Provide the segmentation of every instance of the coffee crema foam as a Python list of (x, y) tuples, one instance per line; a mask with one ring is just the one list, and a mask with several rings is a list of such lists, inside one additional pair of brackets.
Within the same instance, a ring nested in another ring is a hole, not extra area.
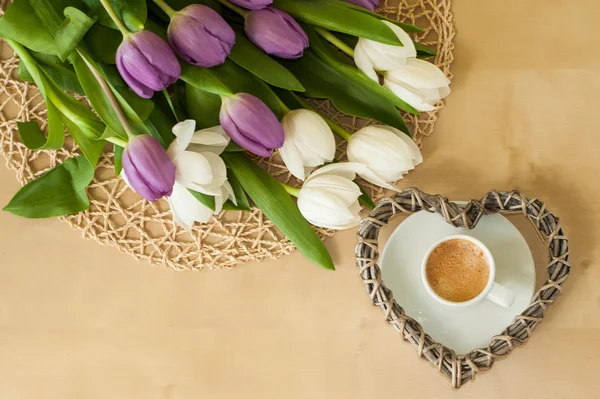
[(454, 302), (465, 302), (478, 296), (485, 288), (489, 279), (490, 267), (485, 252), (476, 244), (464, 239), (452, 239), (438, 245), (432, 252), (426, 264), (426, 277), (433, 291), (443, 299)]

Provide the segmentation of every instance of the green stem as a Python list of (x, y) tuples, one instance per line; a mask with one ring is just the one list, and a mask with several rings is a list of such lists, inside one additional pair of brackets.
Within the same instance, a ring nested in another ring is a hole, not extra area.
[(171, 18), (176, 14), (176, 11), (172, 8), (165, 2), (162, 0), (153, 0), (155, 4)]
[(298, 197), (300, 193), (300, 188), (293, 187), (288, 185), (284, 183), (280, 183), (287, 193), (294, 197), (298, 198)]
[(85, 55), (79, 50), (77, 50), (79, 54), (83, 60), (90, 70), (102, 89), (115, 113), (129, 138), (136, 136), (135, 135), (121, 107), (116, 99), (112, 90), (105, 80), (94, 66), (87, 59)]
[(106, 138), (106, 141), (110, 142), (123, 148), (124, 148), (127, 146), (127, 142), (119, 137), (113, 136), (114, 137), (110, 137)]
[(316, 32), (330, 43), (343, 52), (354, 59), (354, 50), (330, 32), (320, 27), (315, 27)]
[(162, 92), (177, 122), (180, 122), (175, 108), (170, 95), (169, 94), (166, 88), (162, 90)]
[(110, 17), (121, 32), (125, 38), (127, 36), (132, 33), (131, 32), (124, 24), (115, 11), (109, 1), (110, 0), (100, 0), (100, 2)]
[(339, 136), (343, 139), (347, 141), (349, 141), (352, 135), (345, 129), (340, 125), (336, 123), (332, 120), (321, 115), (324, 119), (327, 124), (329, 125), (333, 132)]
[(227, 0), (218, 0), (219, 2), (232, 10), (239, 14), (245, 18), (247, 16), (248, 12), (248, 11), (240, 7), (233, 4)]

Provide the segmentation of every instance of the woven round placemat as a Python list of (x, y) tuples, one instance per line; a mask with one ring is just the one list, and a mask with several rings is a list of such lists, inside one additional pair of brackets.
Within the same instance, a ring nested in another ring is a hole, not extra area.
[[(509, 192), (491, 191), (480, 200), (473, 200), (465, 205), (457, 204), (439, 195), (426, 194), (412, 187), (384, 200), (360, 224), (356, 249), (356, 262), (360, 276), (374, 305), (382, 309), (386, 321), (399, 332), (403, 340), (413, 345), (421, 358), (427, 360), (451, 381), (452, 387), (459, 388), (465, 383), (474, 379), (477, 374), (491, 369), (495, 361), (505, 357), (529, 339), (533, 331), (542, 321), (546, 311), (562, 292), (562, 286), (570, 273), (568, 240), (556, 216), (549, 211), (544, 203), (537, 199), (528, 199), (517, 191)], [(458, 355), (451, 349), (436, 341), (426, 333), (418, 322), (406, 314), (403, 308), (395, 300), (392, 291), (385, 286), (378, 263), (379, 252), (379, 232), (395, 215), (416, 213), (422, 211), (440, 214), (450, 225), (473, 229), (485, 214), (521, 214), (529, 220), (546, 246), (549, 260), (547, 268), (547, 279), (534, 295), (529, 305), (521, 314), (516, 316), (511, 325), (494, 337), (486, 348), (477, 348), (465, 355)]]
[[(91, 210), (60, 219), (81, 232), (85, 238), (116, 247), (138, 259), (146, 259), (155, 264), (164, 264), (178, 270), (209, 268), (229, 268), (241, 263), (281, 257), (293, 251), (294, 247), (257, 208), (250, 212), (223, 212), (205, 225), (197, 225), (189, 233), (174, 225), (166, 200), (150, 203), (133, 194), (120, 179), (116, 178), (112, 164), (112, 153), (107, 150), (100, 161), (95, 178), (88, 191), (91, 202)], [(54, 151), (30, 151), (18, 140), (17, 121), (36, 121), (46, 128), (46, 110), (39, 92), (35, 86), (19, 80), (17, 76), (18, 59), (2, 40), (0, 64), (0, 146), (8, 167), (16, 172), (17, 180), (23, 184), (37, 177), (64, 160), (77, 154), (78, 149), (68, 141), (65, 149)], [(436, 48), (438, 52), (435, 62), (451, 78), (449, 68), (453, 58), (453, 39), (455, 34), (450, 7), (452, 0), (383, 0), (380, 11), (390, 17), (413, 23), (426, 30), (414, 38), (426, 45)], [(418, 116), (407, 115), (406, 119), (413, 129), (416, 141), (420, 144), (422, 139), (432, 133), (438, 110)], [(318, 101), (317, 107), (352, 131), (364, 126), (368, 121), (339, 114), (328, 101)], [(272, 174), (290, 182), (290, 176), (277, 157), (260, 161)], [(321, 237), (332, 236), (334, 231), (319, 229)], [(0, 0), (0, 14), (12, 1)], [(345, 156), (344, 145), (340, 143), (339, 160)], [(374, 189), (374, 197), (381, 197), (383, 191)]]

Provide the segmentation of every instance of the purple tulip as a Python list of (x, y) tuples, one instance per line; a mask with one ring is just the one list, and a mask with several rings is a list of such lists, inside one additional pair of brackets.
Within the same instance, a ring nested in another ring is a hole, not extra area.
[(379, 6), (380, 0), (344, 0), (347, 2), (367, 9), (371, 11), (375, 11), (378, 6)]
[(123, 153), (122, 160), (123, 171), (128, 183), (136, 192), (149, 201), (154, 202), (160, 198), (171, 195), (175, 181), (176, 172), (176, 168), (164, 149), (157, 139), (149, 135), (140, 135), (130, 139), (128, 144)]
[(168, 30), (168, 36), (170, 44), (178, 55), (187, 62), (197, 66), (209, 68), (224, 63), (232, 48), (235, 43), (235, 32), (219, 14), (209, 7), (198, 4), (193, 4), (176, 13), (172, 18)]
[(303, 54), (304, 50), (309, 46), (309, 41), (306, 34), (300, 26), (290, 15), (276, 8), (268, 7), (261, 10), (252, 11), (247, 14), (246, 21), (245, 30), (249, 38), (260, 48), (268, 54), (276, 56), (281, 58), (292, 59), (300, 58)]
[(272, 4), (273, 0), (230, 0), (231, 2), (232, 3), (250, 10), (259, 10), (264, 8), (271, 4)]
[(231, 97), (225, 98), (223, 101), (220, 113), (220, 123), (229, 136), (238, 144), (247, 150), (259, 156), (270, 156), (273, 149), (279, 148), (283, 145), (285, 136), (283, 128), (275, 114), (260, 99), (250, 94), (244, 93), (240, 93)]
[(161, 91), (178, 80), (181, 73), (181, 68), (178, 60), (170, 46), (161, 38), (153, 32), (145, 30), (127, 35), (118, 49), (116, 55), (116, 66), (125, 81), (135, 93), (144, 98), (151, 98), (155, 91)]

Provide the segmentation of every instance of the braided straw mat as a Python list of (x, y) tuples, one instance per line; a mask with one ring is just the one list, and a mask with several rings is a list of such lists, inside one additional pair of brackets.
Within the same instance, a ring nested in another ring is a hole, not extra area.
[[(95, 179), (87, 190), (91, 203), (91, 210), (60, 219), (83, 233), (85, 238), (116, 247), (138, 259), (146, 259), (155, 264), (164, 264), (178, 270), (197, 270), (207, 267), (213, 269), (229, 268), (245, 262), (281, 257), (293, 251), (294, 247), (257, 208), (250, 212), (224, 211), (205, 225), (196, 225), (190, 233), (174, 225), (166, 200), (149, 203), (130, 191), (120, 179), (115, 177), (111, 153), (107, 148), (97, 168)], [(0, 66), (0, 146), (8, 167), (15, 171), (18, 181), (23, 184), (37, 177), (66, 159), (77, 154), (77, 149), (68, 138), (65, 148), (55, 151), (30, 151), (19, 140), (16, 121), (37, 121), (44, 129), (47, 125), (46, 110), (39, 92), (35, 86), (19, 80), (17, 76), (18, 59), (2, 40)], [(452, 23), (451, 0), (383, 0), (379, 11), (387, 16), (416, 24), (426, 30), (414, 38), (426, 45), (436, 48), (438, 52), (435, 62), (450, 77), (449, 67), (453, 59), (453, 40), (455, 33)], [(415, 117), (407, 115), (407, 120), (413, 129), (416, 141), (420, 144), (422, 139), (432, 133), (438, 110)], [(316, 102), (319, 109), (353, 131), (370, 122), (341, 115), (327, 101)], [(288, 182), (292, 179), (278, 158), (260, 160), (263, 166), (280, 179)], [(9, 6), (11, 0), (0, 0), (0, 14)], [(322, 238), (333, 236), (333, 231), (318, 229)], [(380, 198), (383, 193), (373, 188), (375, 197)], [(344, 157), (344, 148), (340, 144), (339, 158)]]

